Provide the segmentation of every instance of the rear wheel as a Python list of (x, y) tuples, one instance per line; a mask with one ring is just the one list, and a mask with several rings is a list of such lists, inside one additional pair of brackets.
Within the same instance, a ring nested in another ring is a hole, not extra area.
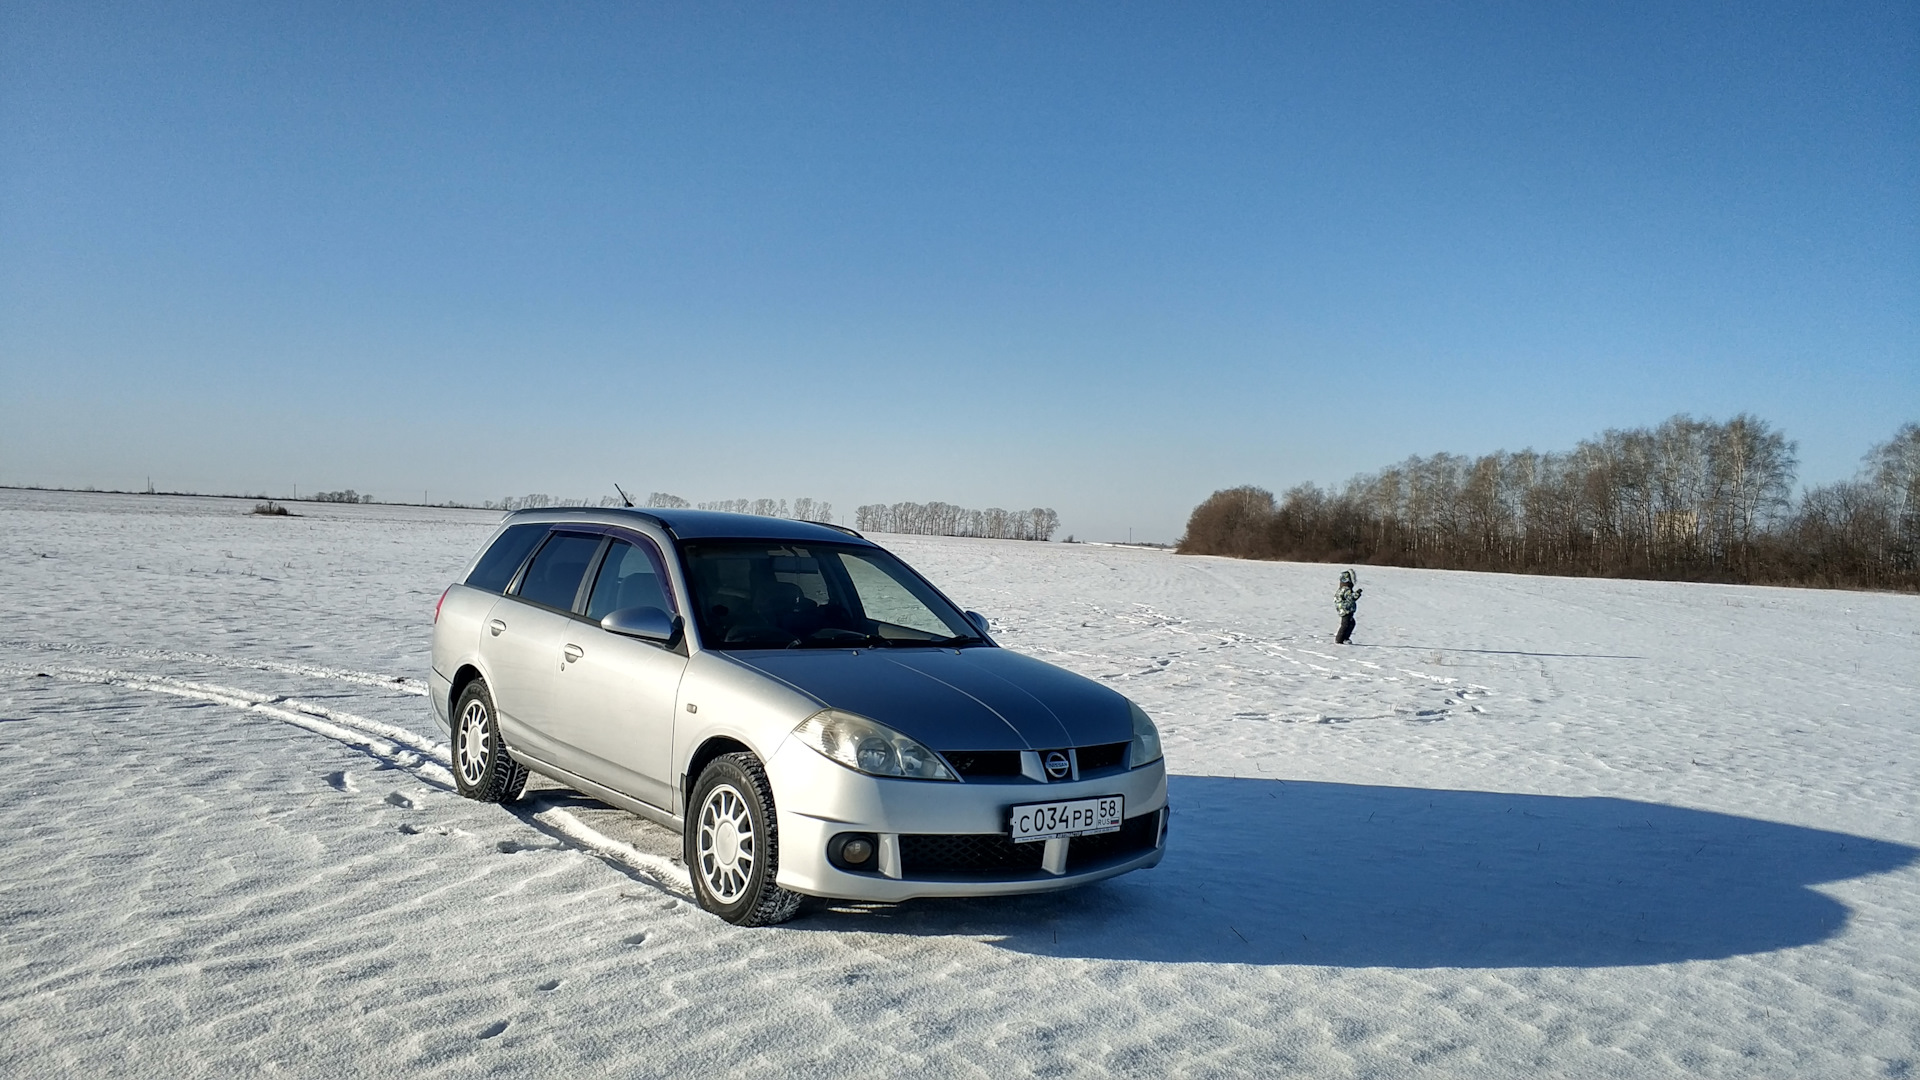
[(739, 926), (759, 926), (784, 922), (796, 913), (804, 897), (777, 886), (778, 846), (771, 786), (758, 759), (748, 752), (723, 755), (707, 765), (695, 786), (685, 833), (685, 855), (696, 898), (703, 908)]
[(455, 708), (450, 754), (457, 790), (465, 797), (486, 802), (512, 802), (521, 797), (528, 779), (528, 769), (510, 757), (499, 734), (492, 698), (484, 679), (475, 679), (463, 689)]

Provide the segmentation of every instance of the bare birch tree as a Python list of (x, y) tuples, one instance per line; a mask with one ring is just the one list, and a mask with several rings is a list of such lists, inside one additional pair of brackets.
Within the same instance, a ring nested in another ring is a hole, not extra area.
[(1920, 588), (1920, 425), (1909, 424), (1867, 454), (1860, 478), (1807, 491), (1793, 504), (1796, 445), (1764, 421), (1744, 413), (1724, 423), (1678, 415), (1651, 429), (1610, 430), (1565, 452), (1492, 454), (1473, 459), (1447, 454), (1411, 458), (1375, 473), (1355, 477), (1337, 491), (1306, 483), (1289, 490), (1277, 504), (1267, 490), (1249, 486), (1218, 491), (1193, 511), (1180, 551), (1259, 558), (1320, 559), (1438, 567)]

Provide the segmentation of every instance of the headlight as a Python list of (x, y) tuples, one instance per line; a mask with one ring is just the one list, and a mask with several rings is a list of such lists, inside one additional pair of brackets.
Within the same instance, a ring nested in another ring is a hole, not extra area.
[(876, 776), (939, 780), (955, 780), (954, 776), (940, 759), (920, 743), (870, 719), (849, 712), (827, 709), (813, 715), (796, 727), (794, 734), (809, 746), (830, 759), (857, 771)]
[(1141, 708), (1130, 701), (1129, 705), (1132, 719), (1132, 739), (1129, 758), (1129, 768), (1136, 768), (1160, 759), (1163, 755), (1159, 734), (1153, 722)]

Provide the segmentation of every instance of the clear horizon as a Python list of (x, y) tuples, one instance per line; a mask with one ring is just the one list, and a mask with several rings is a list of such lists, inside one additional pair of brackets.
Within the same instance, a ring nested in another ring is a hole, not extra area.
[(1651, 426), (1673, 414), (1759, 416), (1799, 443), (1801, 485), (1851, 477), (1866, 450), (1920, 415), (1920, 11), (1910, 5), (1533, 8), (1008, 5), (679, 8), (661, 5), (336, 7), (23, 2), (0, 13), (0, 484), (275, 493), (353, 488), (392, 501), (669, 492), (694, 500), (816, 497), (847, 519), (861, 502), (1057, 508), (1063, 537), (1171, 541), (1208, 493), (1236, 485), (1335, 484), (1417, 454), (1566, 449), (1609, 428)]

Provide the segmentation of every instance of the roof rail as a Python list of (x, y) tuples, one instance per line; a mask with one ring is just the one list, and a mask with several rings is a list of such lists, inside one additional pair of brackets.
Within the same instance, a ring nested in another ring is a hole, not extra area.
[(679, 539), (671, 525), (666, 521), (658, 516), (639, 509), (624, 507), (551, 506), (522, 508), (508, 512), (510, 517), (531, 514), (574, 511), (597, 513), (605, 513), (609, 511), (639, 518), (661, 529), (670, 537)]
[(653, 514), (629, 507), (621, 509), (626, 513), (646, 521), (661, 529), (667, 536), (677, 540), (678, 537), (671, 525), (663, 519)]

